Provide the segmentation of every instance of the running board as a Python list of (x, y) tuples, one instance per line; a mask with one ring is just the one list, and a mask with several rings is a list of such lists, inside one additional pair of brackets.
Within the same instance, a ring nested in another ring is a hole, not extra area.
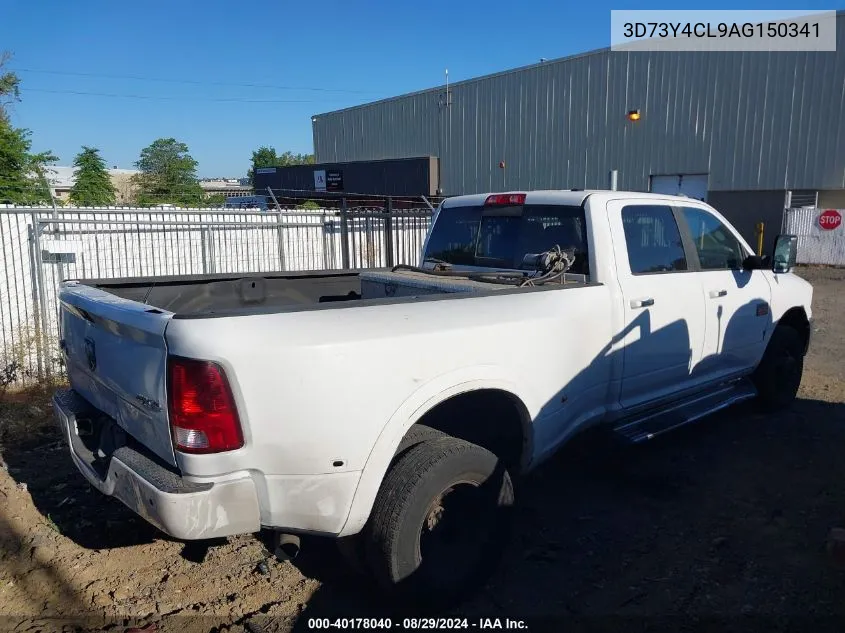
[(696, 421), (713, 413), (744, 401), (754, 398), (758, 394), (751, 381), (744, 380), (723, 386), (675, 403), (659, 410), (650, 412), (626, 419), (613, 428), (614, 433), (630, 443), (640, 443), (677, 428)]

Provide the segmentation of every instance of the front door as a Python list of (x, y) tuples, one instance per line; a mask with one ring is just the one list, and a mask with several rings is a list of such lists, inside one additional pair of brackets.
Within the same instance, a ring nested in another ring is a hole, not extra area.
[(742, 263), (750, 252), (735, 233), (718, 217), (708, 210), (689, 206), (680, 207), (681, 217), (695, 249), (703, 299), (706, 306), (706, 325), (701, 363), (696, 371), (697, 375), (717, 378), (745, 372), (752, 368), (762, 355), (766, 333), (772, 325), (769, 303), (771, 294), (767, 270), (743, 270)]
[(669, 204), (644, 201), (619, 201), (609, 202), (608, 210), (616, 260), (617, 273), (624, 300), (624, 327), (615, 339), (622, 345), (623, 363), (620, 390), (620, 404), (626, 409), (669, 396), (694, 384), (693, 370), (701, 356), (705, 324), (705, 306), (699, 282), (687, 258), (675, 212)]

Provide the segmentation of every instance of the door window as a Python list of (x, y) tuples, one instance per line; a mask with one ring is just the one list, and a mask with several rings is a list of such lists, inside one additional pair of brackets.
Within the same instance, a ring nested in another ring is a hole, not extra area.
[(698, 255), (701, 270), (740, 270), (746, 254), (741, 244), (726, 226), (715, 216), (701, 209), (685, 207), (680, 209), (687, 224)]
[(684, 271), (688, 268), (680, 233), (671, 207), (662, 205), (632, 205), (623, 207), (621, 211), (630, 268), (632, 274), (642, 274)]

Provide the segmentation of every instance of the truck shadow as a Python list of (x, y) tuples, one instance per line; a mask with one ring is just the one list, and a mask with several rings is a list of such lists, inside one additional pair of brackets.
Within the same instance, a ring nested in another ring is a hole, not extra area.
[[(838, 614), (843, 596), (841, 573), (831, 568), (823, 551), (827, 531), (845, 521), (845, 461), (840, 458), (845, 438), (845, 404), (799, 399), (791, 411), (768, 417), (757, 413), (752, 405), (741, 405), (643, 445), (622, 448), (593, 433), (577, 437), (520, 485), (513, 540), (495, 577), (467, 602), (445, 614), (464, 617), (510, 617), (548, 616), (571, 618), (613, 616), (682, 616), (696, 611), (705, 616), (734, 618), (751, 606), (762, 613)], [(309, 617), (399, 617), (409, 614), (386, 602), (369, 580), (348, 571), (330, 541), (315, 538), (304, 540), (301, 555), (293, 562), (305, 576), (322, 581), (293, 629), (307, 631)]]
[(4, 446), (2, 456), (7, 465), (9, 473), (19, 486), (25, 486), (35, 506), (56, 531), (86, 549), (108, 549), (148, 543), (168, 537), (139, 517), (117, 500), (103, 495), (89, 485), (73, 464), (65, 444), (57, 428), (52, 428), (32, 442), (18, 442)]
[[(621, 615), (680, 616), (694, 612), (731, 618), (749, 610), (787, 614), (797, 608), (807, 615), (837, 612), (843, 595), (840, 576), (830, 568), (823, 549), (828, 530), (845, 520), (845, 461), (840, 458), (845, 437), (845, 404), (798, 398), (791, 410), (768, 416), (759, 413), (755, 403), (747, 403), (722, 411), (642, 445), (626, 446), (594, 428), (572, 437), (557, 455), (519, 484), (515, 537), (497, 574), (483, 589), (449, 615), (475, 617), (553, 616), (570, 617)], [(367, 579), (348, 571), (330, 540), (306, 539), (295, 564), (305, 576), (322, 581), (293, 629), (305, 631), (312, 617), (401, 617), (402, 611), (387, 603)], [(681, 320), (652, 332), (649, 311), (644, 311), (547, 405), (560, 410), (561, 395), (584, 392), (594, 387), (587, 377), (596, 366), (610, 367), (616, 344), (636, 329), (640, 336), (624, 348), (630, 350), (659, 341), (663, 358), (679, 360), (691, 353), (687, 324)], [(723, 340), (734, 346), (747, 337), (749, 318), (760, 318), (770, 328), (770, 315), (757, 313), (755, 301), (738, 309), (725, 328)], [(707, 372), (720, 358), (704, 358), (698, 369)]]

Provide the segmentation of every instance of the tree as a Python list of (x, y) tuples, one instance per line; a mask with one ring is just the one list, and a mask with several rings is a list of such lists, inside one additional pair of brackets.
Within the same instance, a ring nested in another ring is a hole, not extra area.
[(19, 100), (19, 85), (20, 81), (16, 74), (12, 72), (3, 72), (3, 68), (7, 62), (12, 58), (10, 52), (4, 52), (0, 54), (0, 121), (8, 121), (8, 114), (6, 111), (6, 105), (11, 102)]
[(82, 206), (105, 206), (115, 204), (115, 190), (98, 149), (84, 146), (81, 151), (75, 158), (73, 163), (76, 168), (75, 182), (70, 192), (70, 199), (72, 203)]
[(218, 193), (216, 194), (208, 194), (205, 198), (202, 206), (219, 208), (220, 207), (224, 207), (227, 199), (227, 195)]
[(51, 195), (45, 175), (46, 166), (58, 159), (51, 152), (31, 153), (30, 130), (12, 127), (6, 108), (7, 103), (19, 100), (19, 79), (14, 72), (3, 72), (3, 67), (12, 57), (7, 51), (0, 55), (0, 203), (37, 204), (50, 201)]
[(264, 146), (252, 152), (251, 168), (247, 171), (247, 176), (250, 180), (250, 184), (254, 184), (254, 171), (259, 168), (280, 166), (280, 167), (305, 164), (312, 164), (315, 162), (314, 155), (310, 154), (296, 154), (289, 151), (286, 151), (278, 155), (274, 147)]
[(197, 162), (189, 153), (187, 145), (173, 138), (157, 139), (141, 151), (140, 158), (135, 164), (141, 172), (133, 178), (138, 188), (137, 203), (143, 206), (157, 205), (165, 203), (171, 203), (183, 206), (198, 205), (203, 203), (204, 193), (196, 177)]
[(0, 203), (27, 204), (39, 204), (51, 201), (50, 189), (46, 179), (46, 169), (48, 164), (56, 161), (57, 157), (48, 151), (35, 154), (31, 153), (30, 131), (23, 129), (13, 128), (7, 120), (0, 120)]

